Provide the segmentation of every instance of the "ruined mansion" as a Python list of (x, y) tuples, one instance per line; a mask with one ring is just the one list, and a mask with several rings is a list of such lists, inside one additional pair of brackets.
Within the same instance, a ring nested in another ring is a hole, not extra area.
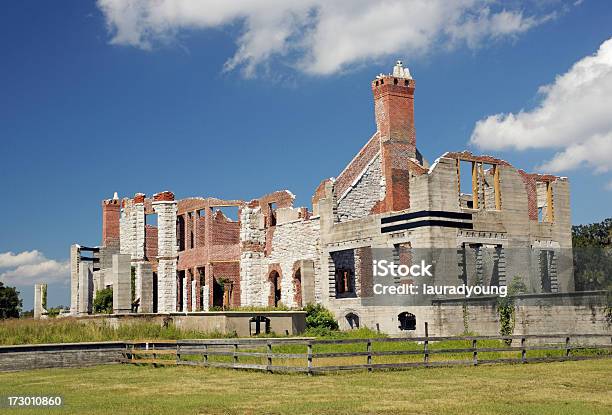
[[(561, 177), (526, 172), (499, 158), (465, 152), (446, 152), (431, 164), (417, 150), (414, 116), (415, 81), (399, 60), (390, 74), (377, 76), (372, 82), (376, 131), (337, 177), (323, 180), (312, 195), (312, 208), (293, 207), (294, 195), (288, 190), (276, 191), (254, 200), (223, 200), (210, 196), (176, 199), (173, 193), (166, 190), (151, 196), (139, 193), (131, 197), (115, 197), (102, 201), (102, 242), (99, 247), (71, 246), (71, 315), (90, 315), (96, 292), (112, 285), (115, 313), (202, 313), (214, 310), (249, 306), (299, 308), (309, 303), (321, 303), (334, 312), (342, 327), (369, 326), (388, 332), (410, 329), (416, 319), (436, 321), (436, 303), (424, 308), (370, 303), (363, 300), (372, 297), (372, 250), (382, 247), (393, 251), (398, 261), (410, 261), (407, 250), (423, 248), (439, 248), (453, 251), (457, 260), (435, 278), (447, 283), (480, 281), (487, 285), (507, 285), (513, 277), (521, 278), (528, 295), (551, 295), (574, 292), (572, 268), (558, 252), (571, 249), (571, 229), (568, 179)], [(235, 218), (226, 213), (230, 207), (237, 211)]]

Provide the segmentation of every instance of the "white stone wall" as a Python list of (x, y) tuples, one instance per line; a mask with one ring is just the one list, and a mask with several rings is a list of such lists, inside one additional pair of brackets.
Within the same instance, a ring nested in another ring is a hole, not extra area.
[(337, 209), (338, 221), (343, 222), (364, 217), (370, 214), (371, 210), (378, 201), (384, 199), (385, 193), (385, 185), (382, 170), (380, 155), (377, 155), (351, 186), (345, 194), (338, 196), (338, 204)]
[(134, 233), (134, 244), (132, 253), (132, 259), (145, 259), (145, 207), (143, 203), (138, 204), (134, 205), (133, 209)]
[(131, 206), (127, 206), (122, 209), (120, 219), (120, 254), (128, 254), (132, 255), (135, 251), (136, 240), (136, 213)]
[(202, 291), (201, 295), (204, 300), (203, 302), (203, 306), (202, 311), (209, 311), (209, 297), (210, 293), (208, 284), (205, 286), (201, 287), (201, 291)]
[(246, 306), (268, 306), (268, 299), (269, 287), (266, 282), (267, 262), (262, 252), (242, 252), (240, 260), (241, 296), (241, 305)]
[(47, 284), (34, 284), (34, 305), (33, 309), (34, 319), (39, 319), (43, 317), (43, 313), (46, 313), (47, 311), (44, 307), (45, 298), (47, 290)]
[(240, 219), (241, 223), (240, 234), (240, 242), (265, 243), (265, 233), (263, 217), (260, 207), (255, 208), (245, 207), (241, 210), (241, 215)]
[[(319, 220), (300, 220), (279, 225), (277, 225), (273, 235), (272, 244), (272, 252), (267, 260), (269, 264), (280, 264), (282, 272), (281, 289), (281, 302), (288, 307), (295, 307), (295, 291), (293, 281), (293, 267), (296, 261), (301, 260), (311, 260), (315, 261), (315, 275), (319, 274), (318, 259), (320, 257), (319, 246), (319, 230), (320, 232)], [(265, 286), (263, 295), (267, 302), (267, 298), (270, 288), (270, 284), (264, 272), (263, 278), (265, 282)], [(314, 283), (319, 286), (317, 282)]]
[(70, 259), (71, 281), (71, 301), (70, 314), (76, 314), (78, 309), (79, 279), (80, 255), (80, 250), (79, 245), (73, 244), (70, 248)]
[[(243, 251), (240, 258), (241, 298), (241, 305), (264, 306), (268, 305), (267, 292), (264, 293), (264, 282), (266, 278), (267, 264), (264, 269), (265, 260), (263, 252), (247, 251)], [(260, 207), (254, 208), (244, 207), (241, 211), (241, 219), (240, 239), (242, 243), (265, 245), (265, 232), (263, 220), (263, 215)]]
[(157, 202), (153, 202), (153, 209), (158, 215), (158, 309), (159, 312), (176, 312), (176, 307), (177, 290), (176, 283), (176, 275), (178, 248), (176, 238), (176, 227), (177, 205), (176, 201), (161, 201)]

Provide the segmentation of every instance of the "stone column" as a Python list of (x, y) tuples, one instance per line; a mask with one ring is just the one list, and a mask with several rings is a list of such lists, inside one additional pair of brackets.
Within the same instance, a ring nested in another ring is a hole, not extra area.
[(35, 284), (34, 289), (34, 307), (33, 311), (34, 315), (34, 319), (40, 319), (43, 315), (43, 314), (47, 312), (46, 308), (47, 292), (47, 284)]
[(210, 297), (209, 285), (206, 285), (201, 287), (201, 295), (203, 299), (203, 306), (201, 311), (209, 311), (210, 306), (209, 305), (209, 295)]
[(177, 203), (174, 199), (174, 194), (170, 192), (162, 192), (154, 195), (152, 204), (154, 210), (158, 215), (158, 312), (163, 313), (176, 312), (177, 286), (177, 267), (178, 249), (176, 235)]
[(198, 309), (198, 300), (197, 302), (198, 297), (196, 294), (198, 286), (196, 283), (195, 277), (192, 277), (191, 282), (191, 310), (189, 311), (197, 311)]
[(264, 250), (266, 241), (266, 232), (264, 224), (264, 217), (260, 207), (247, 207), (242, 208), (240, 214), (240, 244), (241, 248), (240, 259), (240, 304), (244, 305), (259, 306), (264, 306), (268, 304), (268, 293), (265, 288), (266, 274)]
[(299, 265), (301, 277), (302, 301), (302, 305), (305, 306), (310, 303), (315, 303), (315, 277), (314, 260), (300, 260)]
[(137, 282), (137, 292), (139, 293), (140, 303), (138, 310), (139, 313), (153, 313), (153, 276), (151, 264), (147, 262), (145, 263), (138, 263), (136, 266), (136, 276), (140, 275), (140, 278)]
[(115, 314), (120, 313), (130, 313), (132, 304), (131, 295), (131, 270), (130, 255), (121, 254), (113, 255), (113, 311)]
[(77, 313), (78, 305), (79, 279), (80, 248), (80, 246), (76, 244), (72, 244), (70, 248), (70, 261), (71, 283), (71, 300), (70, 313), (74, 315)]
[(93, 294), (93, 264), (89, 263), (81, 263), (79, 269), (78, 292), (78, 301), (77, 314), (82, 315), (91, 314), (92, 310)]
[[(135, 269), (135, 299), (139, 299), (142, 305), (142, 295), (141, 290), (143, 277), (141, 273), (143, 269), (140, 265), (146, 261), (145, 254), (145, 207), (144, 203), (145, 199), (145, 195), (141, 193), (137, 193), (133, 198), (132, 214), (134, 238), (134, 245), (131, 254), (131, 264)], [(138, 311), (142, 310), (139, 306)]]

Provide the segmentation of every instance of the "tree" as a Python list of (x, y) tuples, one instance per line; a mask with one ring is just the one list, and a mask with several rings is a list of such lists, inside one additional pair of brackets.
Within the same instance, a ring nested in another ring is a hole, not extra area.
[(19, 292), (13, 287), (4, 286), (3, 282), (0, 282), (0, 319), (13, 318), (17, 318), (19, 317), (22, 305), (22, 301), (19, 297)]
[(608, 218), (601, 222), (585, 225), (572, 226), (572, 242), (574, 254), (574, 271), (575, 287), (577, 291), (594, 290), (604, 290), (609, 289), (612, 284), (612, 245), (611, 241), (612, 233), (612, 218)]
[(94, 300), (93, 307), (95, 313), (100, 313), (111, 314), (113, 311), (113, 291), (112, 286), (101, 290), (97, 292)]

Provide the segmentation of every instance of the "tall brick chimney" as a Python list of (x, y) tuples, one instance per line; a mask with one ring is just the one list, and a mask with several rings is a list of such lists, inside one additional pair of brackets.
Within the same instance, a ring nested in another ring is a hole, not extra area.
[(410, 157), (416, 158), (416, 139), (414, 123), (414, 100), (415, 82), (412, 78), (408, 69), (403, 67), (402, 62), (398, 60), (393, 69), (393, 73), (388, 75), (379, 75), (371, 82), (375, 105), (375, 114), (377, 129), (383, 142), (393, 142), (406, 144), (406, 149), (410, 151)]
[(116, 193), (113, 198), (102, 201), (102, 246), (118, 246), (120, 237), (120, 203)]
[(374, 97), (377, 129), (381, 142), (382, 168), (386, 186), (385, 198), (380, 210), (388, 212), (408, 209), (410, 205), (409, 180), (410, 176), (408, 159), (417, 159), (415, 127), (414, 122), (414, 98), (415, 82), (410, 74), (408, 68), (404, 68), (402, 62), (398, 60), (393, 69), (393, 73), (388, 75), (379, 75), (372, 82), (372, 89)]

